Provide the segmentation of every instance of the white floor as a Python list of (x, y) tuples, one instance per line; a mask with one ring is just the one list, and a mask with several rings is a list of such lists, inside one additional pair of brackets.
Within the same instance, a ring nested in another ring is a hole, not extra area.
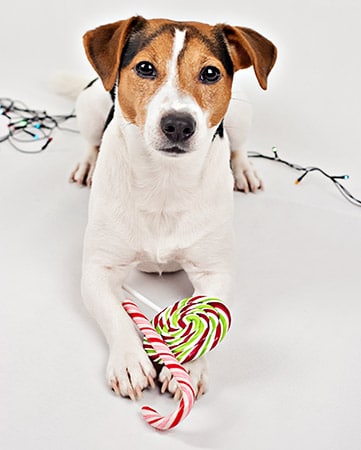
[[(235, 194), (236, 261), (232, 329), (224, 343), (210, 355), (211, 388), (181, 425), (171, 432), (159, 433), (147, 426), (140, 416), (140, 406), (147, 403), (164, 413), (176, 407), (172, 400), (156, 391), (146, 392), (143, 400), (136, 403), (115, 397), (106, 387), (104, 375), (107, 352), (102, 336), (82, 305), (79, 289), (82, 240), (86, 220), (88, 191), (68, 184), (66, 179), (81, 150), (80, 136), (58, 131), (52, 144), (40, 155), (22, 155), (6, 144), (0, 145), (0, 448), (6, 450), (48, 450), (152, 449), (338, 450), (359, 450), (361, 446), (361, 285), (360, 266), (361, 244), (361, 209), (346, 202), (328, 179), (310, 174), (298, 187), (293, 184), (298, 175), (286, 167), (260, 160), (254, 161), (266, 184), (265, 192), (255, 195)], [(356, 84), (361, 75), (358, 46), (361, 36), (356, 25), (361, 14), (353, 0), (331, 5), (321, 1), (298, 4), (277, 0), (272, 8), (264, 0), (244, 6), (218, 5), (203, 20), (222, 21), (252, 26), (276, 41), (280, 49), (279, 65), (271, 77), (269, 93), (259, 92), (250, 70), (245, 76), (245, 84), (256, 107), (255, 127), (249, 143), (250, 149), (267, 152), (276, 144), (284, 158), (306, 165), (318, 165), (332, 173), (350, 173), (351, 179), (344, 182), (357, 197), (361, 197), (360, 87)], [(0, 95), (23, 100), (31, 107), (47, 109), (51, 113), (68, 113), (73, 105), (54, 96), (43, 84), (53, 70), (87, 67), (78, 44), (82, 30), (138, 12), (146, 16), (167, 16), (183, 19), (193, 15), (155, 2), (152, 8), (136, 3), (123, 9), (109, 0), (103, 6), (90, 2), (65, 3), (51, 8), (41, 0), (32, 8), (25, 0), (9, 6), (2, 30), (8, 41), (0, 41), (2, 60)], [(159, 278), (135, 273), (129, 283), (163, 306), (189, 295), (191, 289), (183, 273)], [(202, 20), (202, 10), (200, 1), (193, 18)], [(82, 13), (88, 4), (88, 16)]]

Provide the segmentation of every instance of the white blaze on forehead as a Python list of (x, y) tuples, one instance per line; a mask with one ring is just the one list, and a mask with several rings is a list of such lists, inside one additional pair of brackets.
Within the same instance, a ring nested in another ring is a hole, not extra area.
[(174, 39), (172, 56), (169, 62), (168, 69), (168, 81), (172, 82), (172, 81), (177, 79), (177, 75), (178, 71), (177, 69), (178, 63), (178, 57), (184, 46), (186, 33), (185, 29), (184, 31), (183, 31), (176, 29)]
[(195, 100), (190, 96), (180, 90), (178, 80), (179, 82), (179, 56), (184, 48), (185, 44), (186, 30), (175, 29), (172, 52), (167, 65), (167, 74), (164, 84), (157, 93), (151, 102), (157, 108), (159, 115), (170, 111), (174, 111), (194, 113), (194, 106)]

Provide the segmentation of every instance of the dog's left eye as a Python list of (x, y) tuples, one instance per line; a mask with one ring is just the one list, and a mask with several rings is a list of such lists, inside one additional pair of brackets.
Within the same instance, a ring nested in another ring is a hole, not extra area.
[(221, 74), (220, 70), (216, 67), (212, 66), (205, 66), (201, 71), (199, 77), (200, 77), (200, 81), (205, 84), (212, 84), (218, 82), (221, 78)]
[(143, 78), (153, 79), (157, 76), (157, 72), (155, 68), (151, 63), (146, 61), (142, 61), (135, 66), (135, 71), (137, 75)]

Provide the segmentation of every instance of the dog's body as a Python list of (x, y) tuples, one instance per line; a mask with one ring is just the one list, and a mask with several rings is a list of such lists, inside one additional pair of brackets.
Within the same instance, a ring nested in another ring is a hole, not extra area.
[[(274, 45), (253, 31), (221, 25), (213, 27), (196, 23), (182, 23), (163, 20), (150, 20), (136, 17), (87, 32), (84, 41), (88, 56), (107, 90), (115, 93), (114, 116), (103, 134), (103, 129), (113, 102), (98, 81), (79, 96), (77, 111), (80, 129), (89, 143), (89, 151), (84, 164), (79, 166), (72, 175), (72, 181), (92, 180), (88, 225), (85, 238), (82, 289), (85, 302), (103, 330), (110, 349), (107, 377), (109, 384), (116, 393), (134, 398), (145, 388), (153, 383), (156, 373), (143, 348), (133, 324), (120, 305), (123, 298), (121, 287), (130, 270), (135, 267), (156, 272), (184, 269), (193, 285), (195, 294), (212, 295), (227, 300), (230, 295), (231, 268), (233, 184), (248, 184), (253, 191), (261, 184), (251, 169), (242, 148), (233, 157), (234, 180), (230, 166), (230, 143), (222, 123), (230, 102), (233, 71), (253, 64), (260, 84), (265, 89), (267, 76), (275, 61), (276, 53)], [(207, 387), (207, 376), (204, 357), (188, 365), (197, 393), (201, 395)], [(167, 370), (161, 370), (162, 389), (176, 394), (177, 386)], [(248, 114), (242, 119), (248, 124)]]

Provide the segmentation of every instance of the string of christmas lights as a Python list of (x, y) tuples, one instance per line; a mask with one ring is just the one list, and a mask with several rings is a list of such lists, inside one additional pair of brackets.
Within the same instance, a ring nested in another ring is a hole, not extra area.
[(335, 186), (344, 197), (347, 200), (351, 203), (356, 206), (361, 206), (361, 200), (353, 196), (350, 192), (345, 186), (341, 184), (339, 180), (347, 180), (350, 178), (349, 175), (331, 175), (326, 172), (322, 169), (318, 167), (314, 166), (310, 166), (304, 167), (295, 163), (291, 163), (279, 157), (277, 147), (272, 147), (273, 156), (265, 155), (261, 153), (252, 151), (248, 152), (248, 156), (254, 158), (260, 158), (276, 162), (287, 166), (303, 173), (296, 179), (295, 184), (299, 184), (307, 175), (314, 172), (318, 172), (327, 178), (332, 181)]
[(7, 119), (7, 129), (4, 135), (0, 135), (0, 143), (7, 141), (18, 151), (24, 153), (40, 153), (46, 149), (53, 139), (52, 134), (56, 128), (64, 131), (77, 132), (76, 130), (60, 126), (69, 119), (75, 118), (74, 111), (66, 115), (49, 115), (46, 111), (29, 109), (23, 102), (6, 98), (0, 98), (0, 115)]

